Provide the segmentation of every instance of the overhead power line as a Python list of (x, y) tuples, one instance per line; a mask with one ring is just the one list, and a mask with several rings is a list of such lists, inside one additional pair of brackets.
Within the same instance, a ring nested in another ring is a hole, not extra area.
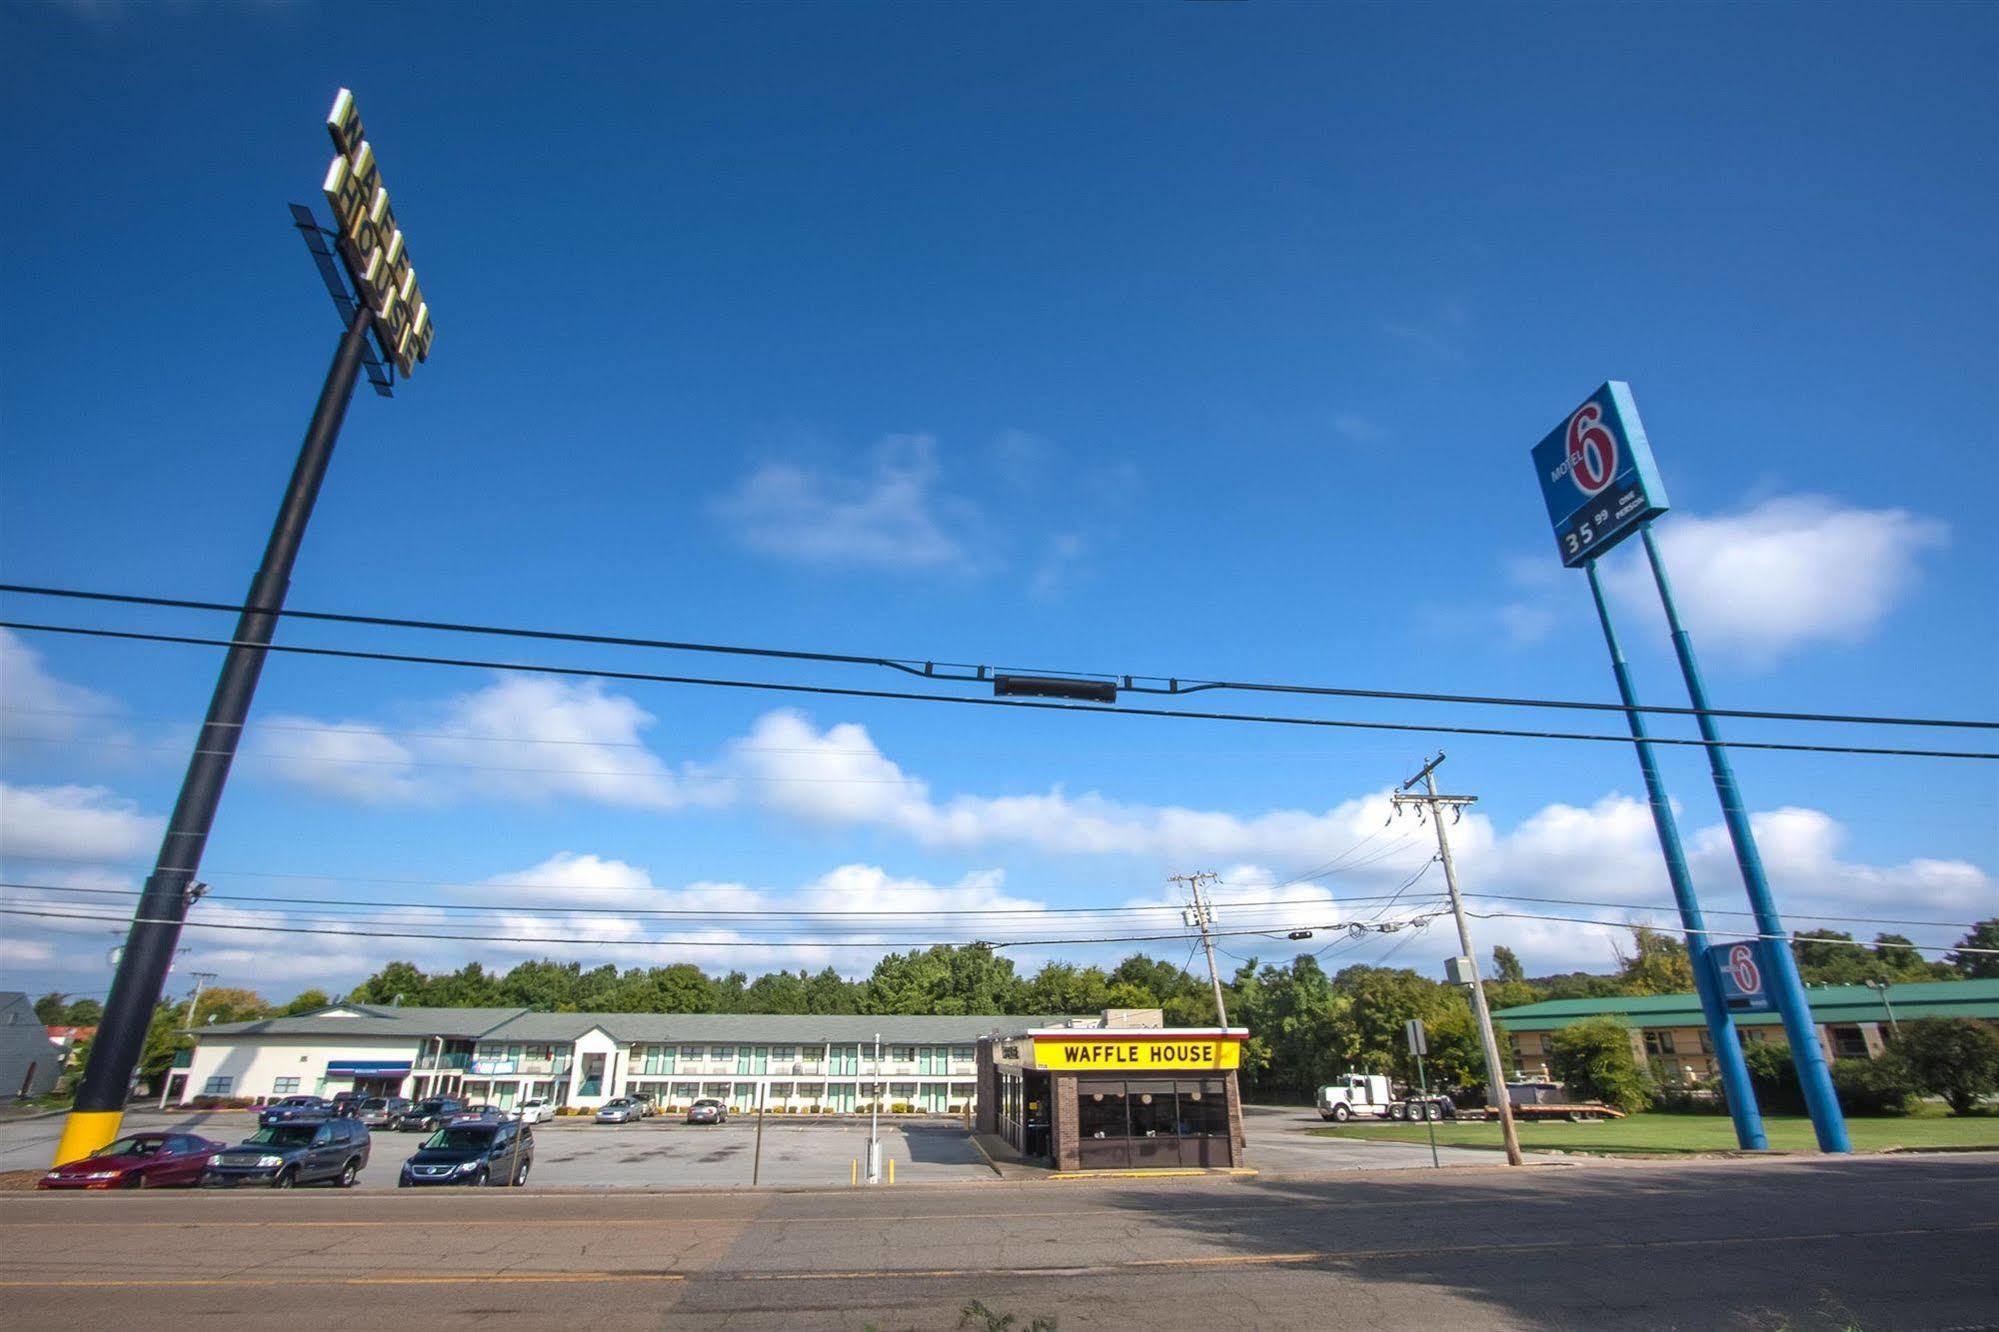
[[(405, 898), (391, 901), (210, 891), (204, 900), (261, 903), (527, 913), (564, 913), (684, 917), (692, 919), (958, 917), (962, 918), (1176, 916), (1186, 908), (1169, 903), (1104, 906), (821, 910), (780, 907), (749, 908), (594, 906), (580, 904), (448, 903)], [(209, 871), (220, 878), (256, 878), (487, 891), (544, 890), (548, 892), (660, 892), (682, 897), (705, 886), (678, 888), (610, 883), (497, 882), (228, 869)], [(1251, 910), (1263, 913), (1319, 909), (1329, 906), (1362, 907), (1385, 903), (1375, 915), (1386, 913), (1436, 862), (1433, 855), (1392, 893), (1340, 895), (1336, 898), (1268, 898), (1216, 900), (1213, 907), (1231, 912)], [(1649, 913), (1675, 912), (1674, 904), (1481, 891), (1462, 893), (1467, 899), (1610, 909)], [(1793, 919), (1836, 924), (1863, 924), (1961, 930), (1972, 928), (1966, 921), (1868, 916), (1791, 911)], [(0, 881), (0, 888), (88, 895), (139, 897), (138, 888)], [(87, 858), (38, 856), (19, 859), (86, 864), (107, 868), (150, 869), (150, 865), (111, 864)], [(1754, 918), (1749, 910), (1706, 907), (1709, 915)], [(734, 886), (705, 885), (715, 891), (741, 892)]]
[[(642, 672), (377, 651), (275, 644), (241, 644), (226, 639), (2, 620), (0, 628), (113, 640), (226, 648), (246, 645), (261, 651), (322, 658), (425, 665), (674, 685), (715, 687), (784, 694), (920, 702), (994, 708), (1015, 708), (1106, 716), (1140, 716), (1320, 728), (1585, 742), (1630, 745), (1628, 735), (1307, 717), (1050, 701), (1010, 697), (981, 697)], [(1782, 752), (1999, 761), (1999, 753), (1741, 740), (1728, 742), (1732, 748)], [(1653, 737), (1652, 744), (1706, 749), (1712, 742), (1697, 738)]]
[[(1536, 697), (1468, 694), (1198, 678), (1147, 673), (1063, 671), (1058, 674), (1120, 682), (1124, 691), (1172, 695), (1216, 691), (1235, 691), (1480, 706), (1553, 709), (1823, 723), (1999, 730), (1999, 721), (1769, 710), (1717, 709), (1647, 705), (1628, 708), (1622, 703)], [(285, 609), (268, 613), (297, 620), (544, 641), (884, 668), (927, 679), (986, 682), (1000, 669), (988, 665), (865, 654), (827, 652), (401, 617)], [(1, 593), (240, 615), (248, 608), (236, 603), (106, 592), (41, 585), (0, 583)], [(940, 672), (973, 671), (972, 677)]]

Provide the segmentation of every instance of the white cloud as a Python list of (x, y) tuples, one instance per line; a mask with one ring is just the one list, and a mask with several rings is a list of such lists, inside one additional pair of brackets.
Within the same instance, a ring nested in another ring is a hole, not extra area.
[(896, 572), (975, 571), (982, 566), (972, 533), (980, 519), (971, 504), (941, 493), (935, 439), (921, 434), (887, 437), (872, 449), (864, 477), (838, 476), (790, 463), (768, 462), (747, 477), (733, 493), (713, 501), (712, 510), (741, 544), (761, 554), (818, 567), (877, 569)]
[(136, 805), (104, 787), (79, 785), (27, 786), (0, 783), (0, 853), (25, 859), (92, 860), (112, 861), (150, 854), (158, 848), (165, 819), (140, 813)]
[(412, 722), (404, 733), (393, 735), (373, 722), (321, 722), (307, 717), (277, 717), (252, 729), (248, 753), (269, 762), (280, 777), (334, 796), (380, 803), (440, 802), (471, 797), (534, 801), (573, 797), (615, 807), (663, 810), (727, 801), (728, 782), (693, 765), (671, 770), (643, 741), (655, 718), (629, 697), (609, 692), (599, 681), (572, 682), (536, 676), (506, 675), (485, 687), (459, 695)]
[(0, 706), (4, 706), (5, 728), (10, 738), (62, 740), (89, 733), (118, 710), (117, 703), (106, 695), (59, 680), (47, 671), (40, 655), (12, 630), (0, 629)]
[(821, 731), (806, 715), (793, 710), (777, 710), (760, 717), (748, 736), (730, 746), (729, 764), (753, 799), (765, 807), (815, 822), (839, 825), (864, 824), (895, 829), (923, 845), (964, 849), (999, 844), (1021, 845), (1057, 854), (1138, 855), (1201, 861), (1275, 857), (1302, 864), (1325, 858), (1381, 825), (1388, 807), (1384, 793), (1349, 801), (1329, 811), (1277, 810), (1246, 818), (1225, 812), (1125, 803), (1094, 793), (1071, 796), (1058, 787), (1045, 793), (1002, 796), (959, 795), (943, 801), (933, 799), (927, 783), (911, 776), (880, 752), (863, 726), (844, 722)]
[[(1855, 643), (1867, 637), (1919, 582), (1921, 555), (1948, 542), (1947, 525), (1900, 509), (1863, 509), (1818, 496), (1772, 498), (1740, 513), (1711, 517), (1680, 512), (1655, 528), (1682, 612), (1697, 643), (1762, 664), (1813, 643)], [(1648, 565), (1628, 556), (1604, 568), (1613, 595), (1656, 619), (1660, 613)]]

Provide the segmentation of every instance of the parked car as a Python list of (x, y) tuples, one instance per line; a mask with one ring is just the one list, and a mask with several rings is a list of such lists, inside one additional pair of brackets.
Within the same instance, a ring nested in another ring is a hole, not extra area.
[(396, 1127), (403, 1131), (433, 1132), (467, 1109), (465, 1102), (458, 1097), (431, 1097), (415, 1103), (396, 1121)]
[(336, 1117), (358, 1117), (360, 1103), (364, 1098), (354, 1091), (349, 1090), (335, 1093), (330, 1102), (332, 1115)]
[(468, 1123), (501, 1123), (511, 1118), (506, 1111), (496, 1106), (482, 1104), (468, 1107), (450, 1118), (449, 1124), (454, 1125)]
[(259, 1113), (259, 1124), (266, 1126), (303, 1118), (324, 1118), (333, 1114), (334, 1108), (330, 1102), (315, 1095), (292, 1095), (266, 1105)]
[(368, 1097), (360, 1103), (358, 1118), (372, 1129), (389, 1129), (395, 1127), (401, 1117), (409, 1112), (413, 1103), (406, 1098), (398, 1096), (386, 1097)]
[(458, 1122), (437, 1131), (402, 1165), (398, 1187), (437, 1185), (524, 1185), (532, 1165), (534, 1150), (532, 1128), (512, 1122)]
[(625, 1097), (617, 1097), (605, 1103), (596, 1113), (595, 1118), (596, 1123), (628, 1123), (643, 1117), (642, 1112), (634, 1102)]
[(629, 1099), (639, 1107), (642, 1117), (648, 1118), (659, 1114), (659, 1108), (654, 1094), (648, 1091), (635, 1091), (629, 1094)]
[(718, 1124), (726, 1122), (728, 1111), (726, 1104), (721, 1100), (709, 1098), (695, 1100), (687, 1112), (685, 1122), (689, 1124)]
[(243, 1184), (258, 1184), (282, 1189), (325, 1180), (350, 1188), (369, 1160), (372, 1138), (366, 1125), (354, 1118), (322, 1118), (315, 1121), (299, 1120), (263, 1126), (241, 1144), (214, 1153), (202, 1178), (203, 1185), (231, 1187)]
[(128, 1135), (115, 1141), (92, 1156), (53, 1168), (37, 1181), (36, 1187), (47, 1189), (78, 1188), (87, 1189), (189, 1187), (200, 1183), (211, 1157), (226, 1144), (194, 1135), (155, 1132)]
[(551, 1121), (555, 1116), (555, 1107), (551, 1102), (538, 1098), (519, 1103), (514, 1112), (514, 1117), (524, 1123), (530, 1124)]

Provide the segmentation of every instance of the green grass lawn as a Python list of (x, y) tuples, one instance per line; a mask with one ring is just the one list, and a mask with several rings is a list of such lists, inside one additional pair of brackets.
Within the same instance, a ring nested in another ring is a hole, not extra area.
[[(1586, 1123), (1519, 1123), (1522, 1148), (1529, 1150), (1614, 1154), (1677, 1154), (1735, 1150), (1737, 1144), (1730, 1119), (1724, 1115), (1643, 1113), (1620, 1120)], [(1849, 1137), (1856, 1151), (1878, 1151), (1898, 1147), (1999, 1147), (1999, 1115), (1983, 1114), (1960, 1118), (1946, 1116), (1939, 1107), (1924, 1107), (1923, 1112), (1904, 1118), (1848, 1118)], [(1420, 1143), (1428, 1141), (1423, 1123), (1357, 1122), (1308, 1130), (1314, 1135)], [(1438, 1145), (1499, 1149), (1501, 1142), (1498, 1123), (1441, 1122), (1436, 1125)], [(1816, 1145), (1809, 1120), (1801, 1116), (1764, 1116), (1771, 1147), (1777, 1150), (1812, 1150)]]

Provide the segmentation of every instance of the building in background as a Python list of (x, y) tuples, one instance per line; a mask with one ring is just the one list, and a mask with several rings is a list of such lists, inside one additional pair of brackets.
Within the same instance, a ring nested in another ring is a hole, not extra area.
[(53, 1090), (64, 1065), (65, 1053), (53, 1042), (25, 992), (0, 991), (0, 1102), (47, 1094)]
[(184, 1104), (203, 1097), (261, 1100), (292, 1094), (454, 1095), (507, 1108), (532, 1097), (589, 1110), (631, 1092), (645, 1091), (673, 1108), (712, 1096), (743, 1112), (763, 1106), (778, 1113), (852, 1113), (875, 1105), (889, 1112), (967, 1113), (976, 1096), (976, 1045), (982, 1036), (1030, 1019), (999, 1016), (933, 1016), (545, 1013), (520, 1008), (446, 1009), (343, 1003), (303, 1015), (202, 1027), (165, 1088), (167, 1102)]
[(978, 1128), (1002, 1139), (1024, 1159), (1063, 1170), (1237, 1167), (1244, 1165), (1244, 1142), (1237, 1073), (1244, 1028), (1166, 1028), (1159, 1009), (1107, 1010), (1101, 1018), (1046, 1021), (1014, 1018), (1008, 1028), (980, 1042)]
[[(1661, 1084), (1680, 1085), (1713, 1077), (1717, 1071), (1698, 996), (1689, 994), (1550, 1000), (1494, 1012), (1510, 1041), (1513, 1065), (1521, 1074), (1547, 1076), (1552, 1040), (1562, 1029), (1588, 1018), (1609, 1016), (1629, 1029), (1635, 1054)], [(1878, 989), (1863, 985), (1812, 986), (1805, 989), (1818, 1035), (1828, 1059), (1878, 1057), (1894, 1024), (1924, 1017), (1963, 1016), (1999, 1026), (1999, 979), (1970, 980), (1896, 983)], [(1745, 1045), (1785, 1041), (1780, 1016), (1770, 1013), (1736, 1013), (1737, 1034)]]

